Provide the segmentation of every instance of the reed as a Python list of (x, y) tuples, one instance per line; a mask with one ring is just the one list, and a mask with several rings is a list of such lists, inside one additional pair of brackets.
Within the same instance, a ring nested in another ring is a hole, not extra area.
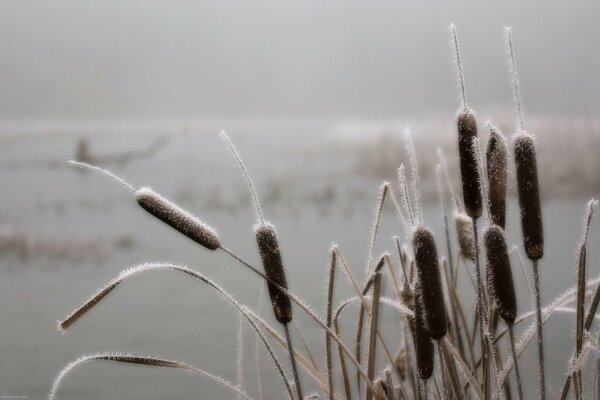
[(539, 372), (540, 390), (540, 399), (545, 400), (545, 378), (544, 355), (543, 332), (541, 310), (541, 294), (539, 278), (538, 261), (543, 257), (544, 245), (542, 215), (538, 179), (536, 150), (533, 137), (525, 132), (519, 78), (512, 38), (512, 28), (505, 28), (505, 42), (511, 75), (518, 127), (517, 132), (513, 137), (514, 155), (523, 240), (526, 254), (532, 262), (534, 278), (536, 317), (537, 323)]
[(302, 391), (291, 338), (288, 325), (292, 320), (292, 310), (290, 298), (282, 292), (279, 288), (288, 289), (286, 277), (275, 227), (265, 220), (257, 192), (252, 179), (240, 155), (228, 135), (223, 131), (219, 134), (230, 150), (239, 167), (251, 193), (252, 199), (258, 222), (254, 228), (256, 241), (266, 277), (268, 278), (268, 289), (273, 311), (276, 319), (284, 328), (298, 398), (303, 399)]
[[(331, 247), (327, 278), (327, 292), (323, 319), (289, 289), (281, 247), (275, 226), (267, 220), (261, 207), (258, 194), (247, 168), (229, 137), (222, 131), (221, 136), (234, 157), (249, 188), (256, 218), (254, 233), (262, 270), (225, 246), (216, 230), (148, 187), (137, 188), (109, 171), (86, 163), (71, 162), (74, 166), (103, 173), (126, 189), (146, 212), (206, 249), (223, 251), (265, 281), (275, 320), (282, 325), (283, 332), (271, 324), (202, 274), (186, 267), (170, 264), (144, 264), (122, 272), (59, 323), (59, 329), (66, 331), (98, 305), (127, 279), (147, 271), (175, 271), (205, 284), (235, 308), (241, 319), (238, 336), (237, 385), (195, 367), (161, 358), (107, 353), (85, 357), (67, 366), (57, 377), (50, 396), (54, 398), (61, 382), (72, 369), (88, 361), (104, 361), (175, 369), (201, 375), (224, 386), (238, 398), (251, 398), (243, 389), (249, 389), (244, 342), (248, 334), (241, 323), (249, 323), (257, 343), (265, 348), (282, 385), (282, 393), (294, 400), (312, 399), (323, 396), (331, 400), (372, 399), (381, 400), (442, 398), (495, 400), (502, 397), (504, 389), (510, 397), (510, 385), (506, 378), (514, 368), (519, 399), (524, 399), (518, 358), (537, 335), (541, 397), (545, 397), (545, 378), (542, 327), (554, 314), (575, 312), (575, 335), (573, 357), (563, 391), (565, 399), (573, 382), (575, 399), (586, 398), (581, 376), (586, 354), (591, 350), (600, 352), (600, 347), (589, 333), (600, 302), (600, 278), (587, 278), (588, 237), (596, 203), (593, 199), (588, 205), (582, 242), (578, 250), (577, 285), (542, 309), (537, 262), (544, 256), (544, 240), (535, 141), (525, 130), (518, 77), (510, 29), (506, 34), (518, 126), (512, 142), (524, 249), (533, 266), (535, 287), (533, 311), (519, 314), (506, 234), (506, 209), (508, 148), (506, 140), (498, 128), (490, 124), (484, 166), (479, 145), (477, 119), (467, 100), (464, 69), (456, 29), (453, 24), (450, 28), (459, 84), (460, 102), (457, 117), (458, 150), (462, 197), (455, 192), (445, 158), (438, 148), (436, 173), (448, 258), (439, 258), (433, 233), (424, 222), (418, 162), (411, 132), (407, 129), (404, 134), (407, 157), (397, 170), (398, 184), (384, 182), (380, 186), (366, 254), (366, 279), (361, 283), (337, 246)], [(394, 236), (392, 242), (399, 259), (385, 253), (377, 259), (373, 258), (382, 225), (387, 223), (384, 208), (387, 197), (391, 199), (400, 222), (397, 226), (407, 237)], [(325, 340), (323, 354), (314, 351), (304, 335), (304, 321), (293, 316), (292, 302), (316, 324)], [(356, 296), (338, 302), (335, 269), (340, 266)], [(463, 295), (459, 273), (468, 273), (475, 290), (477, 311), (473, 313)], [(396, 313), (398, 326), (393, 337), (382, 331), (384, 314), (379, 307), (389, 307)], [(486, 216), (482, 236), (486, 259), (487, 285), (481, 275), (478, 236), (478, 218)], [(321, 392), (303, 397), (299, 372), (300, 368)], [(341, 331), (351, 311), (353, 324), (358, 315), (357, 333), (344, 338)], [(461, 257), (454, 258), (450, 232), (453, 215)], [(256, 356), (260, 399), (266, 399), (260, 355)], [(279, 350), (288, 352), (291, 367), (289, 379), (278, 357)], [(304, 345), (294, 348), (289, 328), (291, 322)], [(508, 334), (512, 356), (502, 360), (502, 350), (509, 345), (500, 339)], [(384, 290), (386, 279), (392, 280), (393, 297), (386, 297)], [(369, 334), (367, 352), (361, 346), (363, 326)], [(460, 272), (460, 263), (474, 266), (475, 283), (470, 270)], [(481, 341), (481, 359), (476, 358), (477, 328)], [(438, 344), (439, 372), (435, 368), (434, 339)], [(593, 287), (596, 293), (588, 306), (586, 296)], [(358, 389), (352, 385), (350, 377), (355, 373)], [(336, 388), (336, 373), (340, 373), (341, 381)], [(261, 300), (267, 300), (262, 284)], [(332, 346), (337, 346), (337, 361)], [(500, 317), (506, 324), (497, 325)]]

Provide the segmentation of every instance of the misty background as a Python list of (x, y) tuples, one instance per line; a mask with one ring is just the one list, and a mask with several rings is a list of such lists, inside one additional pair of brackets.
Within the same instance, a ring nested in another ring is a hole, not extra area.
[[(536, 135), (547, 249), (540, 271), (545, 304), (574, 283), (573, 268), (586, 200), (599, 194), (600, 107), (600, 3), (595, 2), (339, 1), (177, 1), (1, 1), (0, 6), (0, 336), (0, 395), (44, 399), (61, 367), (83, 354), (111, 351), (151, 354), (184, 361), (236, 381), (238, 314), (205, 287), (172, 274), (147, 274), (125, 284), (63, 336), (55, 323), (125, 268), (148, 261), (167, 261), (187, 265), (215, 280), (243, 303), (258, 309), (261, 282), (222, 254), (208, 252), (147, 215), (121, 187), (99, 175), (72, 169), (65, 160), (78, 159), (106, 167), (137, 187), (148, 185), (215, 227), (227, 245), (255, 264), (259, 261), (252, 230), (254, 222), (248, 190), (218, 133), (225, 128), (236, 144), (253, 177), (267, 217), (277, 226), (290, 286), (320, 313), (323, 309), (325, 270), (331, 243), (337, 243), (359, 278), (363, 279), (375, 199), (382, 180), (389, 180), (396, 189), (396, 169), (407, 162), (403, 131), (410, 125), (418, 154), (426, 221), (441, 242), (443, 230), (435, 173), (438, 146), (446, 154), (454, 187), (458, 189), (455, 114), (460, 102), (448, 25), (457, 24), (470, 103), (477, 113), (482, 147), (488, 142), (484, 120), (491, 119), (509, 138), (515, 130), (514, 109), (503, 40), (503, 27), (512, 25), (527, 129)], [(207, 381), (175, 372), (108, 365), (89, 365), (71, 373), (59, 391), (59, 399), (94, 399), (233, 398)], [(546, 338), (549, 391), (553, 397), (560, 388), (570, 355), (572, 319), (567, 313), (549, 321)], [(376, 254), (393, 249), (392, 236), (404, 234), (391, 206), (386, 204)], [(246, 328), (246, 391), (257, 398), (255, 339)], [(511, 173), (507, 230), (511, 247), (522, 243)], [(315, 355), (320, 356), (323, 336), (312, 323), (297, 312), (295, 317)], [(534, 347), (521, 363), (530, 394), (536, 391)], [(268, 398), (279, 398), (282, 385), (263, 356)], [(598, 228), (591, 233), (589, 277), (598, 275), (596, 251)], [(518, 274), (519, 313), (530, 309), (525, 280)], [(396, 318), (385, 309), (382, 321), (392, 344), (396, 338)], [(336, 301), (351, 295), (353, 290), (340, 277)], [(305, 391), (318, 389), (305, 375)], [(467, 286), (461, 295), (470, 302), (474, 297)], [(272, 323), (270, 309), (262, 315)]]

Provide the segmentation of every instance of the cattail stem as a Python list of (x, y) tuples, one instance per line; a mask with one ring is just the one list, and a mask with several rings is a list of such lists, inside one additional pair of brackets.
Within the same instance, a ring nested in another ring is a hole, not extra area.
[[(331, 263), (329, 268), (328, 279), (327, 304), (326, 307), (326, 322), (328, 327), (332, 328), (332, 308), (334, 288), (335, 277), (336, 255), (334, 251), (332, 251), (331, 258)], [(326, 356), (328, 380), (329, 399), (334, 400), (333, 383), (333, 366), (330, 335), (326, 332)]]
[[(379, 315), (379, 303), (381, 291), (381, 273), (377, 272), (374, 277), (372, 302), (370, 312), (370, 321), (369, 344), (368, 364), (367, 371), (369, 379), (372, 381), (374, 377), (376, 358), (376, 349)], [(373, 396), (373, 392), (368, 388), (367, 389), (366, 400), (372, 400)]]
[(438, 357), (442, 382), (442, 393), (444, 399), (451, 399), (451, 392), (449, 391), (448, 376), (446, 368), (444, 366), (444, 358), (442, 354), (442, 339), (438, 339), (437, 342)]
[(298, 399), (303, 399), (302, 391), (297, 367), (296, 360), (294, 354), (294, 350), (291, 337), (289, 331), (288, 323), (283, 324), (289, 354), (295, 383), (296, 391), (297, 391)]
[(540, 399), (545, 400), (545, 378), (544, 355), (543, 334), (542, 327), (541, 300), (539, 276), (538, 265), (538, 260), (532, 260), (534, 276), (535, 296), (536, 318), (538, 342), (538, 356), (539, 362), (538, 369), (540, 389)]
[(487, 325), (487, 310), (484, 303), (483, 294), (483, 284), (479, 257), (479, 245), (477, 224), (477, 220), (474, 216), (472, 219), (474, 243), (475, 243), (475, 252), (473, 260), (475, 266), (477, 285), (477, 308), (479, 325), (481, 340), (481, 353), (483, 372), (483, 382), (484, 398), (489, 398), (489, 355), (486, 337)]
[(514, 332), (514, 323), (507, 323), (509, 332), (511, 349), (514, 362), (514, 366), (517, 384), (518, 396), (519, 400), (523, 400), (523, 393), (521, 377), (518, 362), (518, 356), (516, 350)]

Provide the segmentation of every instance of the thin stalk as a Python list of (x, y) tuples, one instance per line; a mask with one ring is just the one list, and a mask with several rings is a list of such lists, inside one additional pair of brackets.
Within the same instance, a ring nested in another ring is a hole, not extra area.
[(282, 324), (284, 328), (288, 350), (294, 378), (298, 399), (303, 399), (302, 391), (298, 373), (295, 356), (294, 355), (294, 351), (292, 342), (291, 337), (289, 333), (289, 328), (287, 322), (286, 324)]
[[(330, 329), (332, 325), (332, 309), (334, 286), (336, 256), (334, 251), (332, 251), (331, 262), (329, 270), (328, 279), (327, 306), (326, 304), (326, 324)], [(327, 365), (328, 383), (329, 399), (334, 400), (333, 387), (333, 368), (331, 346), (331, 339), (329, 333), (326, 333), (326, 353)]]
[[(370, 319), (369, 348), (368, 362), (367, 373), (370, 380), (373, 381), (375, 369), (377, 336), (379, 315), (379, 304), (381, 284), (381, 273), (376, 273), (373, 286), (373, 297), (371, 306)], [(372, 400), (374, 392), (367, 388), (366, 400)]]
[(540, 388), (540, 399), (545, 400), (545, 378), (544, 355), (543, 335), (541, 305), (540, 287), (538, 265), (538, 260), (532, 260), (534, 276), (535, 296), (536, 319), (538, 342), (538, 356), (539, 364), (538, 369)]
[(329, 333), (331, 337), (342, 349), (359, 372), (362, 378), (370, 389), (374, 389), (373, 382), (369, 380), (366, 373), (356, 358), (352, 354), (351, 352), (345, 345), (338, 335), (334, 333), (318, 315), (313, 311), (298, 297), (287, 289), (279, 285), (274, 281), (269, 278), (263, 273), (232, 251), (222, 246), (221, 245), (221, 250), (252, 271), (266, 281), (272, 284), (283, 293), (290, 298), (290, 300), (296, 304), (316, 323), (323, 329)]
[(514, 361), (514, 366), (516, 378), (517, 383), (518, 395), (519, 400), (523, 400), (523, 393), (521, 377), (519, 368), (518, 363), (518, 358), (516, 350), (514, 334), (514, 324), (511, 322), (508, 326), (510, 338), (510, 343), (512, 354)]
[(451, 395), (448, 386), (448, 376), (446, 368), (444, 368), (444, 358), (442, 354), (441, 339), (437, 340), (438, 356), (441, 376), (442, 380), (442, 391), (444, 399), (450, 399)]
[(484, 399), (489, 399), (489, 370), (488, 349), (486, 337), (487, 317), (483, 297), (483, 285), (479, 258), (479, 245), (477, 223), (477, 219), (472, 217), (473, 227), (473, 231), (475, 247), (475, 254), (474, 261), (476, 273), (477, 287), (477, 299), (478, 303), (477, 308), (478, 317), (481, 340), (481, 348), (483, 371), (483, 387)]

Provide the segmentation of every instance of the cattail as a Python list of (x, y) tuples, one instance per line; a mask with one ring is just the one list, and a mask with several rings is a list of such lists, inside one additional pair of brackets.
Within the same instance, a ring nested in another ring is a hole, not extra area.
[(139, 205), (149, 213), (194, 241), (208, 249), (215, 250), (220, 247), (220, 240), (217, 232), (211, 227), (170, 201), (166, 199), (149, 188), (145, 187), (135, 191), (135, 198)]
[(523, 236), (526, 254), (531, 260), (537, 260), (543, 257), (544, 248), (542, 215), (538, 182), (537, 167), (535, 144), (532, 136), (523, 132), (515, 135), (514, 140), (514, 154), (520, 211)]
[(482, 212), (482, 203), (480, 185), (480, 177), (478, 165), (473, 149), (473, 139), (477, 137), (477, 123), (474, 112), (469, 109), (463, 109), (459, 114), (457, 118), (459, 154), (464, 204), (467, 215), (473, 218), (477, 218), (481, 216)]
[(502, 228), (496, 225), (492, 225), (487, 227), (484, 233), (484, 245), (486, 250), (487, 262), (487, 270), (489, 293), (495, 301), (500, 315), (507, 323), (514, 323), (517, 312), (517, 306), (516, 297), (512, 274), (506, 241), (505, 234)]
[[(287, 289), (287, 282), (280, 251), (276, 235), (275, 227), (268, 222), (263, 224), (258, 224), (255, 228), (256, 239), (263, 264), (266, 276), (281, 287)], [(272, 284), (268, 282), (269, 293), (275, 316), (278, 322), (285, 324), (289, 323), (292, 319), (292, 309), (290, 299), (282, 292)]]
[(506, 206), (507, 170), (507, 146), (505, 138), (497, 127), (490, 125), (490, 137), (488, 142), (486, 154), (487, 166), (487, 174), (489, 189), (489, 199), (490, 215), (493, 223), (505, 230)]
[(429, 379), (432, 375), (434, 367), (434, 345), (427, 332), (425, 324), (425, 317), (421, 303), (421, 290), (417, 289), (415, 294), (417, 298), (414, 304), (415, 327), (414, 338), (417, 363), (417, 374), (420, 379), (425, 380)]
[(424, 227), (420, 227), (415, 230), (412, 240), (418, 276), (418, 280), (421, 290), (420, 296), (421, 306), (423, 306), (425, 326), (430, 337), (437, 340), (445, 336), (448, 325), (440, 274), (440, 269), (436, 246), (433, 235), (430, 229)]
[(457, 211), (454, 214), (457, 236), (460, 249), (463, 256), (468, 259), (473, 259), (475, 256), (475, 247), (473, 227), (472, 220), (465, 214), (461, 212)]

